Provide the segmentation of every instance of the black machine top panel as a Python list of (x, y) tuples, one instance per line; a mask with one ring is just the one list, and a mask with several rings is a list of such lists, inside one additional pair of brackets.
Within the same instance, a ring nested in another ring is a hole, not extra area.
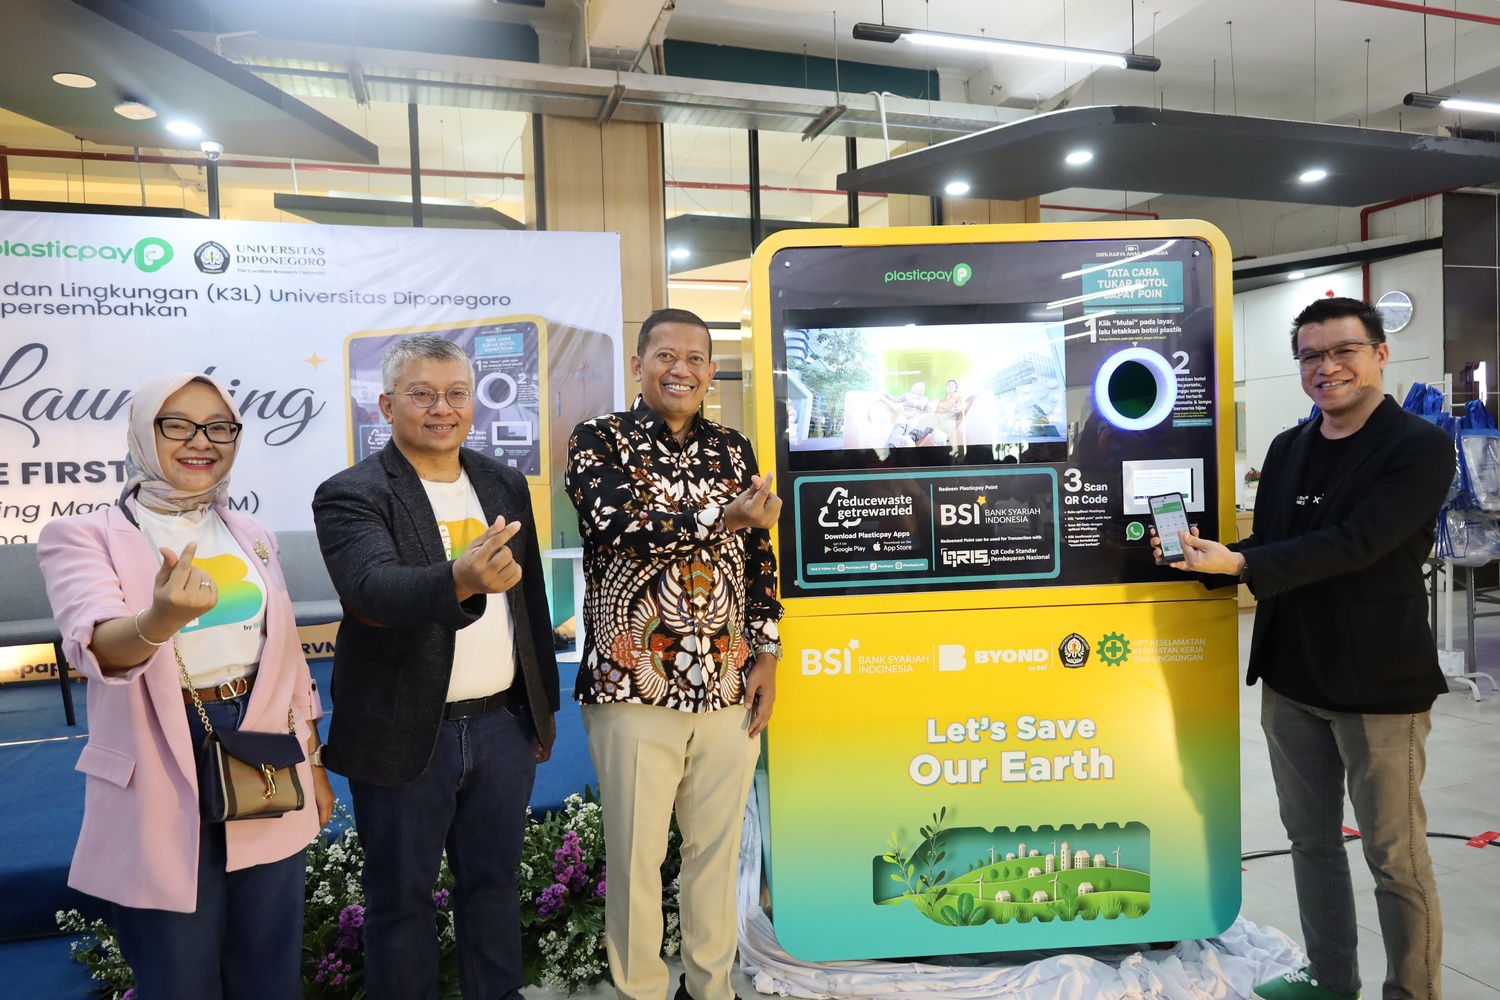
[(1181, 578), (1150, 559), (1148, 497), (1181, 492), (1194, 523), (1217, 538), (1218, 475), (1212, 250), (1201, 239), (1156, 239), (790, 248), (777, 253), (769, 266), (780, 493), (790, 504), (780, 535), (782, 594), (797, 597), (1004, 587), (1069, 586)]

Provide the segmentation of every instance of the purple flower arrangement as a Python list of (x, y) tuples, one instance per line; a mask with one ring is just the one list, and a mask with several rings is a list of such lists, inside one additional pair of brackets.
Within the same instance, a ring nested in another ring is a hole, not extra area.
[(359, 904), (350, 904), (341, 911), (338, 918), (338, 934), (335, 944), (336, 950), (344, 952), (360, 952), (363, 946), (362, 933), (364, 921), (364, 907)]
[(602, 898), (605, 894), (605, 872), (602, 864), (597, 880), (590, 875), (587, 863), (583, 856), (579, 836), (574, 830), (567, 830), (563, 833), (561, 846), (554, 851), (552, 864), (553, 882), (538, 893), (534, 900), (538, 917), (544, 920), (553, 916), (563, 909), (567, 896), (583, 899)]
[(352, 964), (338, 957), (335, 952), (330, 952), (325, 958), (321, 959), (314, 977), (315, 982), (338, 986), (343, 984), (345, 977), (351, 974), (354, 968)]

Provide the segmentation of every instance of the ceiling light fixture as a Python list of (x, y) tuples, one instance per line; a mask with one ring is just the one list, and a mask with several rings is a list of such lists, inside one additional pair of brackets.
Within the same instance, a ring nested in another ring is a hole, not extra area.
[(1298, 180), (1303, 183), (1316, 183), (1326, 178), (1328, 174), (1326, 170), (1319, 168), (1313, 168), (1305, 171), (1298, 176)]
[(1086, 150), (1077, 150), (1067, 154), (1065, 158), (1065, 162), (1071, 165), (1081, 165), (1089, 162), (1094, 158), (1094, 154), (1090, 151)]
[(1113, 66), (1117, 68), (1155, 72), (1161, 68), (1161, 61), (1152, 56), (1012, 40), (861, 22), (853, 26), (853, 37), (858, 40), (894, 43), (903, 39), (913, 44), (980, 52)]
[(1403, 101), (1404, 105), (1425, 108), (1442, 108), (1486, 114), (1500, 114), (1500, 102), (1481, 101), (1415, 92), (1406, 95)]
[(805, 129), (802, 136), (803, 141), (815, 139), (835, 121), (847, 111), (847, 106), (841, 103), (829, 106)]
[(157, 116), (157, 112), (143, 103), (133, 100), (125, 100), (114, 107), (114, 112), (122, 117), (135, 121), (143, 121), (152, 119)]
[(189, 122), (183, 121), (173, 121), (166, 125), (167, 130), (181, 136), (188, 137), (196, 137), (202, 134), (202, 128)]
[(1304, 271), (1293, 271), (1286, 274), (1287, 280), (1299, 280), (1307, 276)]
[(955, 180), (947, 184), (944, 189), (945, 193), (950, 196), (961, 196), (966, 194), (970, 191), (971, 187), (968, 182), (960, 180)]
[(97, 86), (97, 81), (93, 78), (82, 74), (67, 72), (61, 72), (52, 75), (51, 79), (60, 85), (78, 89), (87, 89)]
[(688, 259), (691, 255), (691, 251), (686, 248), (678, 247), (670, 250), (669, 255), (671, 259), (679, 261)]

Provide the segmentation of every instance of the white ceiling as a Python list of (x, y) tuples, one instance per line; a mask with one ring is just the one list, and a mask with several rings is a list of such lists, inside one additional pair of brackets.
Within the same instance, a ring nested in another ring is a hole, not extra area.
[[(988, 59), (979, 55), (854, 40), (850, 32), (855, 21), (882, 21), (881, 0), (839, 0), (836, 21), (831, 5), (813, 0), (681, 0), (670, 18), (667, 38), (766, 49), (867, 62), (936, 70), (944, 80), (944, 99), (1048, 107), (1073, 86), (1072, 104), (1134, 104), (1343, 123), (1366, 121), (1373, 126), (1429, 130), (1452, 120), (1452, 114), (1400, 108), (1403, 95), (1413, 90), (1451, 91), (1456, 78), (1461, 90), (1500, 99), (1500, 26), (1428, 16), (1424, 75), (1423, 15), (1340, 0), (1031, 0), (1006, 3), (990, 0), (885, 0), (884, 19), (888, 24), (1115, 50), (1134, 49), (1160, 57), (1164, 67), (1157, 73), (1065, 66), (1016, 58)], [(1498, 0), (1439, 0), (1433, 5), (1493, 17), (1500, 17)]]

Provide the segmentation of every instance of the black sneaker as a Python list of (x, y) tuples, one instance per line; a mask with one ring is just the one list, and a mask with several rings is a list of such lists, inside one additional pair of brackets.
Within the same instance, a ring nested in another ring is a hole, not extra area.
[[(687, 989), (685, 981), (685, 973), (680, 977), (679, 986), (673, 1000), (695, 1000)], [(733, 1000), (741, 1000), (736, 993)]]

